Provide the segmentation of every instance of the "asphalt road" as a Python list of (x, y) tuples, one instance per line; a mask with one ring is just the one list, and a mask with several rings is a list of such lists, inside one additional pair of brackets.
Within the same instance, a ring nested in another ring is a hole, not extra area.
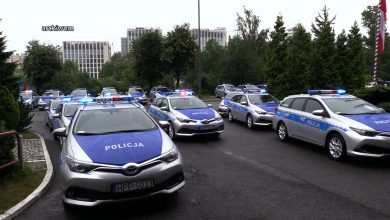
[[(338, 162), (331, 160), (323, 148), (297, 141), (281, 143), (270, 127), (250, 130), (240, 123), (232, 123), (225, 119), (225, 131), (219, 139), (201, 138), (188, 138), (175, 141), (181, 152), (185, 163), (185, 171), (186, 185), (179, 193), (174, 195), (124, 203), (105, 205), (95, 208), (78, 208), (67, 210), (62, 206), (58, 164), (60, 146), (52, 137), (45, 124), (42, 112), (35, 112), (33, 130), (44, 136), (54, 167), (54, 180), (45, 195), (15, 219), (46, 219), (50, 220), (71, 219), (390, 219), (390, 159), (370, 159), (352, 158), (345, 162)], [(213, 106), (219, 106), (216, 101)]]

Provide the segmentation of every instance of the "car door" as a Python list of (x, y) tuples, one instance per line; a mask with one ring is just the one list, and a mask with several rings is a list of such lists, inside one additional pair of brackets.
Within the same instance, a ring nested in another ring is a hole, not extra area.
[(234, 95), (230, 103), (230, 110), (232, 114), (233, 118), (239, 120), (239, 107), (240, 109), (239, 103), (241, 99), (242, 95)]
[(55, 112), (54, 113), (54, 114), (58, 114), (59, 116), (58, 118), (54, 117), (52, 118), (53, 126), (53, 130), (59, 128), (63, 127), (63, 124), (61, 120), (62, 112), (63, 108), (63, 104), (60, 104), (57, 108)]
[(223, 97), (224, 91), (223, 87), (224, 89), (224, 87), (220, 85), (216, 87), (218, 88), (216, 90), (217, 94), (218, 97)]
[(158, 99), (154, 99), (151, 106), (149, 107), (148, 111), (151, 116), (157, 121), (159, 121), (160, 120), (159, 115), (159, 110), (160, 112), (159, 108), (161, 105), (162, 99), (160, 98), (156, 98)]
[(287, 118), (290, 120), (289, 127), (287, 127), (287, 129), (290, 135), (299, 138), (303, 139), (304, 125), (305, 115), (303, 111), (303, 108), (305, 103), (307, 99), (305, 98), (295, 98), (293, 102), (291, 103), (289, 111)]
[(241, 104), (244, 103), (248, 103), (248, 99), (247, 99), (246, 95), (242, 95), (239, 102), (238, 103), (239, 108), (237, 112), (238, 118), (238, 120), (242, 121), (246, 121), (246, 116), (249, 111), (248, 109), (248, 105)]
[(325, 117), (313, 115), (312, 112), (316, 110), (322, 110), (326, 112), (325, 108), (324, 108), (320, 102), (314, 99), (311, 98), (307, 100), (307, 101), (304, 108), (305, 121), (304, 122), (305, 125), (303, 129), (302, 136), (307, 140), (314, 143), (319, 144), (323, 143), (323, 139), (324, 141), (326, 137), (326, 131), (322, 129), (325, 126), (320, 126), (327, 122), (325, 122), (327, 118)]

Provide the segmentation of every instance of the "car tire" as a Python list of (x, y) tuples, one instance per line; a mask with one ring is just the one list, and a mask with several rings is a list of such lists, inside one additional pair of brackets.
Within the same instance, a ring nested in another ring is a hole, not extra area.
[(168, 136), (172, 139), (170, 140), (175, 140), (176, 138), (174, 127), (172, 123), (171, 122), (168, 128)]
[(333, 133), (329, 135), (326, 141), (326, 147), (329, 155), (332, 159), (337, 161), (341, 161), (345, 159), (347, 155), (346, 154), (346, 144), (344, 138), (338, 133)]
[(228, 113), (227, 113), (229, 121), (233, 122), (234, 120), (233, 116), (230, 110), (228, 110)]
[(286, 141), (287, 141), (289, 137), (288, 134), (287, 128), (285, 124), (282, 121), (278, 123), (277, 129), (276, 131), (278, 136), (280, 140), (285, 142)]
[(254, 127), (253, 122), (253, 118), (251, 114), (248, 114), (246, 120), (246, 125), (249, 129), (253, 129)]

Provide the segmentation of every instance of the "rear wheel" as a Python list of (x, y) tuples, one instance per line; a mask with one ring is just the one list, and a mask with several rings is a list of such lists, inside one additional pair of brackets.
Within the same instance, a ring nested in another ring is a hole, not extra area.
[(251, 115), (249, 113), (247, 116), (246, 123), (247, 127), (251, 129), (253, 129), (253, 119)]
[(327, 140), (326, 145), (328, 153), (332, 159), (339, 161), (344, 160), (346, 157), (346, 146), (345, 142), (343, 138), (340, 134), (336, 133), (331, 133), (333, 134), (330, 134)]
[(279, 122), (278, 126), (277, 127), (277, 132), (278, 136), (281, 141), (287, 141), (288, 139), (288, 133), (286, 125), (285, 126), (284, 122)]

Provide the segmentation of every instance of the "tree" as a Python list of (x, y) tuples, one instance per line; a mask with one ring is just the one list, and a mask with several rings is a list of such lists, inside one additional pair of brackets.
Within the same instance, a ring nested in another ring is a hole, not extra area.
[(5, 123), (5, 128), (9, 130), (15, 129), (18, 127), (19, 119), (19, 111), (17, 103), (15, 99), (8, 89), (8, 88), (4, 86), (0, 86), (0, 121), (4, 121)]
[(268, 46), (267, 55), (267, 67), (265, 76), (268, 83), (273, 92), (276, 96), (281, 97), (285, 90), (285, 76), (287, 72), (286, 64), (287, 62), (287, 35), (282, 16), (278, 16), (275, 23), (274, 28), (270, 35), (270, 41)]
[(351, 77), (352, 78), (348, 79), (347, 88), (356, 89), (362, 88), (366, 84), (364, 75), (365, 76), (366, 73), (365, 69), (364, 56), (363, 39), (361, 33), (360, 35), (360, 30), (356, 21), (353, 26), (352, 26), (348, 35), (347, 47), (348, 49), (348, 60), (350, 61), (349, 70), (350, 68)]
[(332, 27), (335, 17), (330, 18), (328, 10), (325, 6), (318, 15), (315, 19), (315, 23), (312, 23), (312, 31), (315, 37), (313, 43), (313, 49), (311, 67), (311, 71), (309, 81), (312, 88), (331, 88), (337, 85), (334, 69), (335, 43), (335, 37), (334, 30)]
[(51, 87), (54, 88), (58, 89), (62, 91), (66, 94), (69, 94), (75, 88), (74, 86), (75, 82), (74, 75), (78, 73), (79, 73), (79, 69), (78, 64), (71, 60), (66, 60), (62, 65), (61, 71), (57, 72), (53, 78), (52, 80)]
[(305, 80), (299, 80), (302, 79), (307, 79), (309, 74), (311, 58), (312, 48), (311, 35), (301, 24), (297, 24), (293, 29), (292, 35), (287, 39), (287, 60), (286, 66), (287, 70), (285, 75), (283, 76), (285, 81), (284, 81), (282, 89), (280, 93), (280, 97), (283, 97), (289, 94), (300, 94), (306, 92), (309, 86)]
[(173, 31), (168, 32), (164, 45), (164, 51), (162, 57), (163, 61), (165, 61), (168, 70), (173, 73), (176, 80), (176, 87), (179, 87), (179, 83), (181, 78), (189, 69), (189, 68), (193, 68), (196, 50), (197, 46), (189, 30), (189, 24), (187, 23), (180, 26), (179, 25), (175, 26)]
[(15, 63), (7, 62), (7, 60), (13, 53), (13, 51), (10, 51), (6, 52), (6, 38), (2, 33), (0, 30), (0, 85), (5, 86), (10, 90), (15, 97), (17, 97), (18, 93), (18, 88), (17, 84), (18, 78), (14, 76), (14, 72), (16, 68), (16, 64)]
[(134, 42), (133, 41), (132, 54), (134, 57), (134, 72), (137, 77), (141, 80), (145, 82), (149, 89), (153, 87), (157, 81), (158, 82), (161, 77), (163, 68), (162, 56), (163, 52), (163, 38), (160, 32), (154, 31), (145, 34)]
[(351, 77), (350, 64), (349, 55), (349, 51), (347, 47), (347, 41), (348, 39), (344, 29), (337, 37), (337, 39), (335, 43), (335, 51), (336, 49), (334, 62), (335, 68), (335, 74), (340, 85), (345, 85), (349, 90), (349, 83), (352, 76)]
[(23, 63), (23, 67), (24, 71), (31, 80), (32, 84), (36, 87), (38, 93), (42, 94), (46, 88), (50, 87), (53, 78), (61, 69), (61, 61), (59, 57), (59, 52), (54, 46), (41, 44), (37, 41), (30, 41), (27, 47), (27, 55)]

